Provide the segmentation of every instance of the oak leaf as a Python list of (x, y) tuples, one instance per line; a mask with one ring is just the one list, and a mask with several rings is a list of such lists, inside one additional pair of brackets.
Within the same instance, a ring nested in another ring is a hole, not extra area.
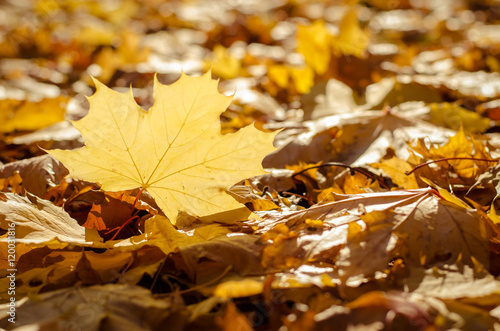
[(211, 79), (209, 72), (200, 77), (190, 77), (183, 74), (178, 81), (167, 87), (155, 80), (153, 95), (156, 103), (146, 112), (136, 104), (131, 91), (126, 94), (115, 92), (96, 80), (96, 93), (89, 98), (90, 108), (88, 116), (72, 124), (81, 132), (86, 146), (75, 151), (57, 150), (47, 151), (69, 168), (71, 177), (100, 183), (104, 191), (117, 191), (138, 188), (148, 191), (169, 219), (174, 222), (179, 211), (202, 217), (244, 207), (225, 192), (229, 187), (242, 179), (264, 173), (261, 163), (263, 157), (274, 149), (272, 144), (275, 134), (259, 131), (252, 124), (232, 134), (221, 135), (219, 116), (231, 102), (231, 97), (220, 94), (217, 89), (217, 81)]

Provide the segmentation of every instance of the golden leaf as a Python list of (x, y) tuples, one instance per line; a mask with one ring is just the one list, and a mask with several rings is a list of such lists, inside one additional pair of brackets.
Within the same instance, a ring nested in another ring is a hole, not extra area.
[(214, 75), (227, 79), (231, 79), (236, 77), (240, 74), (242, 67), (241, 60), (235, 57), (223, 46), (218, 44), (214, 47), (213, 52), (213, 58), (211, 62), (211, 68)]
[(431, 117), (430, 121), (434, 124), (456, 130), (459, 130), (462, 126), (465, 131), (482, 132), (486, 131), (490, 126), (490, 119), (483, 117), (479, 114), (461, 107), (456, 104), (443, 102), (445, 103), (434, 103), (430, 104), (430, 113)]
[(44, 99), (38, 102), (33, 102), (22, 100), (6, 99), (0, 101), (0, 133), (5, 133), (17, 130), (24, 130), (31, 131), (46, 127), (64, 120), (65, 109), (64, 106), (67, 102), (69, 98), (60, 96), (62, 97)]
[(408, 175), (405, 174), (406, 171), (411, 171), (412, 167), (409, 163), (394, 156), (390, 159), (384, 160), (380, 163), (374, 163), (370, 165), (374, 167), (383, 170), (385, 174), (389, 176), (395, 184), (405, 189), (415, 189), (419, 188), (416, 178), (414, 174)]
[(246, 279), (239, 280), (227, 281), (218, 285), (217, 286), (214, 291), (214, 295), (218, 297), (226, 299), (229, 298), (235, 298), (244, 297), (261, 294), (263, 292), (264, 284), (263, 282), (250, 278), (244, 278)]
[(332, 37), (322, 20), (317, 20), (311, 26), (300, 25), (298, 26), (297, 35), (297, 51), (303, 55), (305, 59), (305, 63), (313, 69), (318, 74), (324, 74), (327, 70), (330, 63), (330, 54), (329, 45)]
[(96, 80), (97, 92), (89, 98), (90, 106), (89, 114), (81, 120), (73, 123), (83, 136), (86, 146), (75, 151), (57, 150), (48, 151), (68, 168), (72, 177), (100, 183), (103, 190), (114, 191), (141, 188), (150, 193), (171, 222), (175, 222), (178, 212), (183, 211), (195, 216), (201, 217), (238, 209), (242, 211), (247, 209), (225, 192), (229, 187), (242, 179), (264, 173), (261, 163), (262, 158), (275, 148), (271, 145), (276, 133), (265, 133), (256, 129), (253, 125), (245, 127), (235, 133), (222, 135), (220, 131), (220, 115), (231, 102), (231, 98), (220, 94), (217, 89), (217, 83), (208, 73), (200, 77), (189, 77), (183, 74), (179, 80), (170, 86), (165, 86), (155, 80), (154, 92), (155, 104), (146, 112), (136, 104), (131, 91), (127, 94), (115, 92)]
[(341, 20), (339, 35), (332, 38), (332, 48), (343, 55), (353, 55), (360, 58), (363, 57), (369, 42), (369, 36), (360, 28), (356, 12), (352, 7)]

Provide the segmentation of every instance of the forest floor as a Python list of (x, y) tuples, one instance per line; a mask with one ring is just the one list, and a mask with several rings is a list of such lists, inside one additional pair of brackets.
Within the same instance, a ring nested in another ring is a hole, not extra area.
[(0, 3), (0, 328), (10, 330), (269, 330), (500, 330), (500, 133), (500, 2), (496, 0), (295, 1), (183, 0), (173, 1), (147, 0), (7, 0)]

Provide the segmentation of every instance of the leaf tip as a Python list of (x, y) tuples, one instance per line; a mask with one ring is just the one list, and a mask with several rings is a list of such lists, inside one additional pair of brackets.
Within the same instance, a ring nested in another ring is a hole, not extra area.
[(92, 80), (94, 85), (96, 88), (97, 89), (102, 86), (105, 85), (98, 80), (98, 79), (91, 75), (92, 76), (90, 76)]

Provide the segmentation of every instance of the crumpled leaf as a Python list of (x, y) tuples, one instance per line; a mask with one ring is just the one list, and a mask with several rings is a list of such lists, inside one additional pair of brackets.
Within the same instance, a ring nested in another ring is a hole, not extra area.
[[(412, 151), (410, 156), (407, 161), (413, 165), (417, 165), (432, 160), (451, 158), (455, 157), (472, 158), (466, 159), (450, 160), (433, 164), (432, 167), (423, 167), (417, 170), (415, 174), (421, 177), (427, 178), (442, 187), (448, 186), (450, 183), (465, 184), (471, 185), (475, 182), (479, 175), (484, 172), (497, 161), (483, 161), (494, 159), (491, 155), (491, 152), (487, 145), (486, 136), (477, 136), (466, 134), (462, 127), (458, 132), (449, 138), (448, 142), (440, 145), (432, 143), (428, 147), (424, 140), (420, 139), (410, 146)], [(473, 160), (475, 158), (484, 160)]]
[(5, 178), (13, 175), (15, 171), (18, 171), (22, 179), (22, 187), (29, 192), (41, 198), (43, 195), (49, 188), (54, 186), (62, 180), (68, 173), (67, 169), (58, 161), (48, 155), (40, 156), (13, 162), (6, 164), (0, 166), (0, 178)]
[(201, 77), (195, 78), (184, 75), (175, 83), (170, 86), (165, 86), (156, 81), (154, 90), (155, 104), (147, 113), (136, 104), (131, 93), (123, 94), (115, 92), (95, 80), (97, 91), (89, 100), (91, 105), (89, 115), (73, 123), (85, 139), (86, 146), (75, 151), (52, 150), (48, 152), (70, 169), (70, 176), (100, 183), (104, 191), (117, 191), (140, 187), (150, 193), (171, 222), (175, 222), (179, 210), (197, 216), (205, 216), (243, 208), (225, 191), (238, 180), (264, 173), (261, 163), (262, 157), (273, 150), (272, 142), (274, 134), (261, 132), (250, 125), (233, 134), (221, 135), (219, 117), (229, 104), (231, 98), (218, 93), (217, 84), (208, 73)]
[(242, 276), (254, 276), (263, 274), (263, 269), (260, 263), (260, 257), (262, 250), (262, 246), (258, 245), (259, 236), (244, 234), (236, 234), (231, 236), (226, 236), (210, 240), (184, 246), (179, 248), (178, 254), (175, 258), (177, 268), (184, 271), (190, 279), (202, 284), (219, 276), (223, 273), (225, 269), (231, 266), (232, 270)]
[[(358, 285), (379, 272), (383, 272), (393, 257), (402, 256), (407, 263), (418, 266), (441, 266), (445, 264), (467, 265), (473, 268), (479, 277), (489, 268), (490, 238), (499, 232), (491, 222), (474, 210), (461, 208), (439, 199), (428, 189), (347, 195), (335, 195), (337, 201), (313, 206), (306, 210), (292, 212), (275, 218), (272, 211), (258, 214), (264, 221), (262, 225), (264, 230), (274, 224), (296, 222), (307, 219), (321, 219), (326, 227), (331, 226), (337, 229), (336, 245), (344, 244), (339, 256), (340, 274), (347, 284)], [(298, 236), (297, 247), (301, 246), (302, 236)], [(337, 259), (333, 251), (332, 262)], [(341, 231), (342, 227), (349, 231)], [(367, 258), (371, 263), (366, 263)]]
[[(109, 284), (100, 286), (78, 287), (50, 292), (42, 295), (37, 299), (25, 299), (17, 302), (16, 313), (16, 326), (22, 326), (36, 328), (58, 330), (63, 329), (71, 325), (77, 326), (87, 330), (99, 330), (103, 328), (110, 330), (124, 330), (133, 329), (137, 330), (156, 329), (166, 325), (170, 316), (175, 313), (177, 324), (181, 325), (186, 322), (186, 316), (175, 312), (177, 306), (169, 300), (153, 298), (149, 290), (138, 286), (115, 284)], [(0, 322), (0, 327), (6, 327), (9, 323), (6, 316)], [(2, 305), (2, 311), (8, 311), (7, 305)]]
[(500, 197), (500, 164), (496, 164), (495, 166), (490, 168), (485, 172), (479, 175), (476, 182), (470, 187), (468, 193), (479, 187), (484, 188), (486, 192), (483, 191), (482, 194), (487, 196), (489, 201), (494, 201)]
[(25, 191), (22, 184), (23, 180), (21, 176), (17, 170), (16, 170), (9, 176), (5, 178), (0, 178), (0, 190), (4, 192), (8, 192), (15, 193), (22, 195)]
[(53, 245), (60, 247), (64, 247), (70, 244), (81, 244), (88, 243), (92, 241), (99, 241), (99, 237), (94, 233), (88, 232), (73, 219), (60, 207), (55, 206), (50, 202), (28, 194), (26, 198), (13, 193), (0, 193), (0, 225), (3, 230), (8, 229), (8, 223), (13, 222), (16, 224), (16, 239), (18, 242), (38, 244)]

